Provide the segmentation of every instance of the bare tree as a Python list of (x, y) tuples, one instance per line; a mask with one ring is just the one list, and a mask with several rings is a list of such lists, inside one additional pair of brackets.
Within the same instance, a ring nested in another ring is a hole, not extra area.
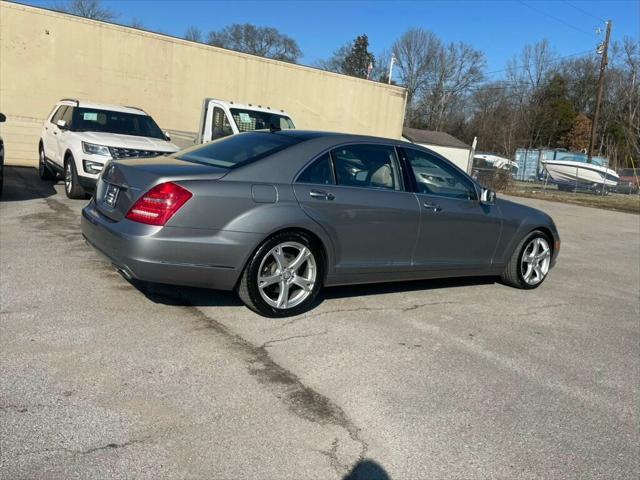
[(431, 32), (418, 28), (407, 30), (393, 45), (392, 50), (395, 57), (397, 70), (400, 82), (407, 90), (408, 122), (412, 123), (415, 108), (416, 98), (420, 90), (425, 88), (436, 61), (437, 52), (443, 47), (440, 40)]
[(130, 21), (129, 25), (130, 27), (138, 29), (145, 29), (144, 22), (143, 24), (142, 20), (136, 17), (135, 17)]
[(271, 27), (260, 27), (250, 24), (234, 24), (228, 26), (217, 32), (215, 31), (210, 32), (207, 39), (208, 44), (255, 55), (294, 63), (303, 55), (296, 41), (290, 37), (283, 34), (276, 29)]
[(189, 26), (191, 27), (188, 27), (184, 35), (184, 39), (187, 40), (195, 42), (202, 42), (203, 37), (202, 34), (201, 30), (197, 27), (193, 26)]
[(117, 13), (110, 9), (102, 6), (101, 0), (69, 0), (65, 2), (57, 5), (53, 8), (59, 11), (76, 15), (92, 19), (106, 21), (113, 21), (118, 16)]

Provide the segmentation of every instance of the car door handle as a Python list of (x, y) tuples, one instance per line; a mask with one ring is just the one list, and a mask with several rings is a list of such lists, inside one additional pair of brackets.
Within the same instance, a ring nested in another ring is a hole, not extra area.
[(336, 197), (334, 195), (328, 192), (319, 190), (311, 190), (309, 194), (312, 198), (317, 198), (327, 200), (332, 200)]
[(430, 202), (424, 202), (423, 205), (426, 208), (433, 211), (434, 212), (438, 212), (442, 211), (442, 208), (438, 205), (434, 203)]

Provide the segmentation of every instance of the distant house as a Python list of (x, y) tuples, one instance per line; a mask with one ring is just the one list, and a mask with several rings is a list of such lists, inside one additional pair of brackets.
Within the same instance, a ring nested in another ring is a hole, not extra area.
[(420, 145), (430, 149), (446, 158), (468, 174), (471, 168), (473, 156), (473, 148), (451, 135), (445, 132), (433, 131), (405, 127), (403, 130), (403, 139)]

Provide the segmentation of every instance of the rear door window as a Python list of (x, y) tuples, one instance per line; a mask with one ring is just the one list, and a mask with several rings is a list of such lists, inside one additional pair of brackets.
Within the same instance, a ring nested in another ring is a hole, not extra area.
[(326, 153), (316, 160), (301, 173), (297, 179), (298, 184), (299, 183), (331, 185), (335, 183), (334, 180), (330, 154)]
[(400, 170), (394, 147), (392, 146), (369, 144), (358, 144), (349, 146), (339, 147), (333, 151), (336, 179), (338, 185), (395, 190), (403, 190)]

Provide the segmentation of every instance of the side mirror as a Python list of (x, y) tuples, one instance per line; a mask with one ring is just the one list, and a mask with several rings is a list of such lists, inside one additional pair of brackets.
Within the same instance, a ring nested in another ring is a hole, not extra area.
[(56, 123), (59, 128), (64, 130), (65, 129), (67, 128), (67, 124), (65, 120), (59, 119)]
[(495, 203), (496, 196), (495, 192), (489, 189), (483, 187), (481, 190), (481, 194), (480, 203), (490, 205)]
[(171, 137), (169, 133), (165, 131), (164, 133), (163, 131), (164, 135), (164, 136), (167, 141), (171, 141)]
[(4, 114), (0, 113), (0, 122), (5, 122), (6, 120), (6, 116)]

